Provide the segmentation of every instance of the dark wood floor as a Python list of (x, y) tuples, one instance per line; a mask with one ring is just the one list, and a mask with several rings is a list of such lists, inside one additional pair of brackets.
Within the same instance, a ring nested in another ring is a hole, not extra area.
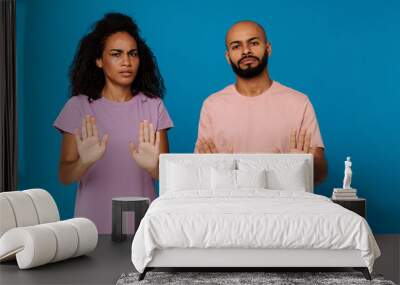
[[(131, 262), (130, 255), (131, 239), (118, 243), (112, 242), (109, 236), (100, 236), (98, 245), (95, 251), (88, 255), (28, 270), (19, 270), (17, 266), (16, 262), (11, 262), (0, 264), (0, 285), (17, 284), (115, 284), (121, 274), (125, 272), (135, 271)], [(376, 261), (374, 271), (375, 272), (384, 274), (385, 278), (393, 281), (398, 284), (400, 280), (400, 235), (378, 235), (376, 238), (382, 252), (382, 256)]]

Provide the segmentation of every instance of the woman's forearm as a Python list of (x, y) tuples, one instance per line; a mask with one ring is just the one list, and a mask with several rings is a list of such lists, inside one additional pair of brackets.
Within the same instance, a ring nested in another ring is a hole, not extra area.
[(153, 179), (158, 180), (159, 178), (159, 166), (157, 163), (157, 165), (154, 169), (148, 170), (146, 170), (151, 176)]
[(87, 163), (88, 164), (82, 163), (80, 159), (79, 159), (75, 161), (64, 161), (60, 162), (59, 175), (60, 181), (64, 184), (69, 184), (74, 182), (79, 181), (84, 174), (90, 167), (93, 164)]

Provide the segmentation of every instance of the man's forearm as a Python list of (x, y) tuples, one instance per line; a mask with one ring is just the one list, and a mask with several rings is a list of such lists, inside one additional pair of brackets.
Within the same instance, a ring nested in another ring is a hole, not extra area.
[(321, 183), (326, 179), (328, 171), (328, 164), (326, 160), (326, 159), (319, 157), (314, 157), (314, 184), (316, 185)]

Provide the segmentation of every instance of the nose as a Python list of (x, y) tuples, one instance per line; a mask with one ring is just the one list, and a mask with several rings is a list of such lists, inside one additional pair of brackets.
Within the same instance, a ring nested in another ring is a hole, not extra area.
[(243, 48), (242, 52), (242, 56), (246, 56), (252, 54), (252, 52), (249, 46), (247, 45), (246, 44)]
[(125, 66), (130, 66), (131, 64), (129, 56), (127, 53), (125, 53), (122, 58), (122, 65)]

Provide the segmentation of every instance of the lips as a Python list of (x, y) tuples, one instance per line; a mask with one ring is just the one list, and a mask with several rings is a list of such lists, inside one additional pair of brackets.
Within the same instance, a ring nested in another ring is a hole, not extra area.
[(122, 72), (118, 72), (123, 76), (128, 77), (132, 75), (132, 72), (130, 71), (120, 71)]
[(248, 57), (241, 59), (239, 62), (239, 64), (248, 64), (252, 63), (256, 61), (258, 61), (258, 59), (253, 57)]

